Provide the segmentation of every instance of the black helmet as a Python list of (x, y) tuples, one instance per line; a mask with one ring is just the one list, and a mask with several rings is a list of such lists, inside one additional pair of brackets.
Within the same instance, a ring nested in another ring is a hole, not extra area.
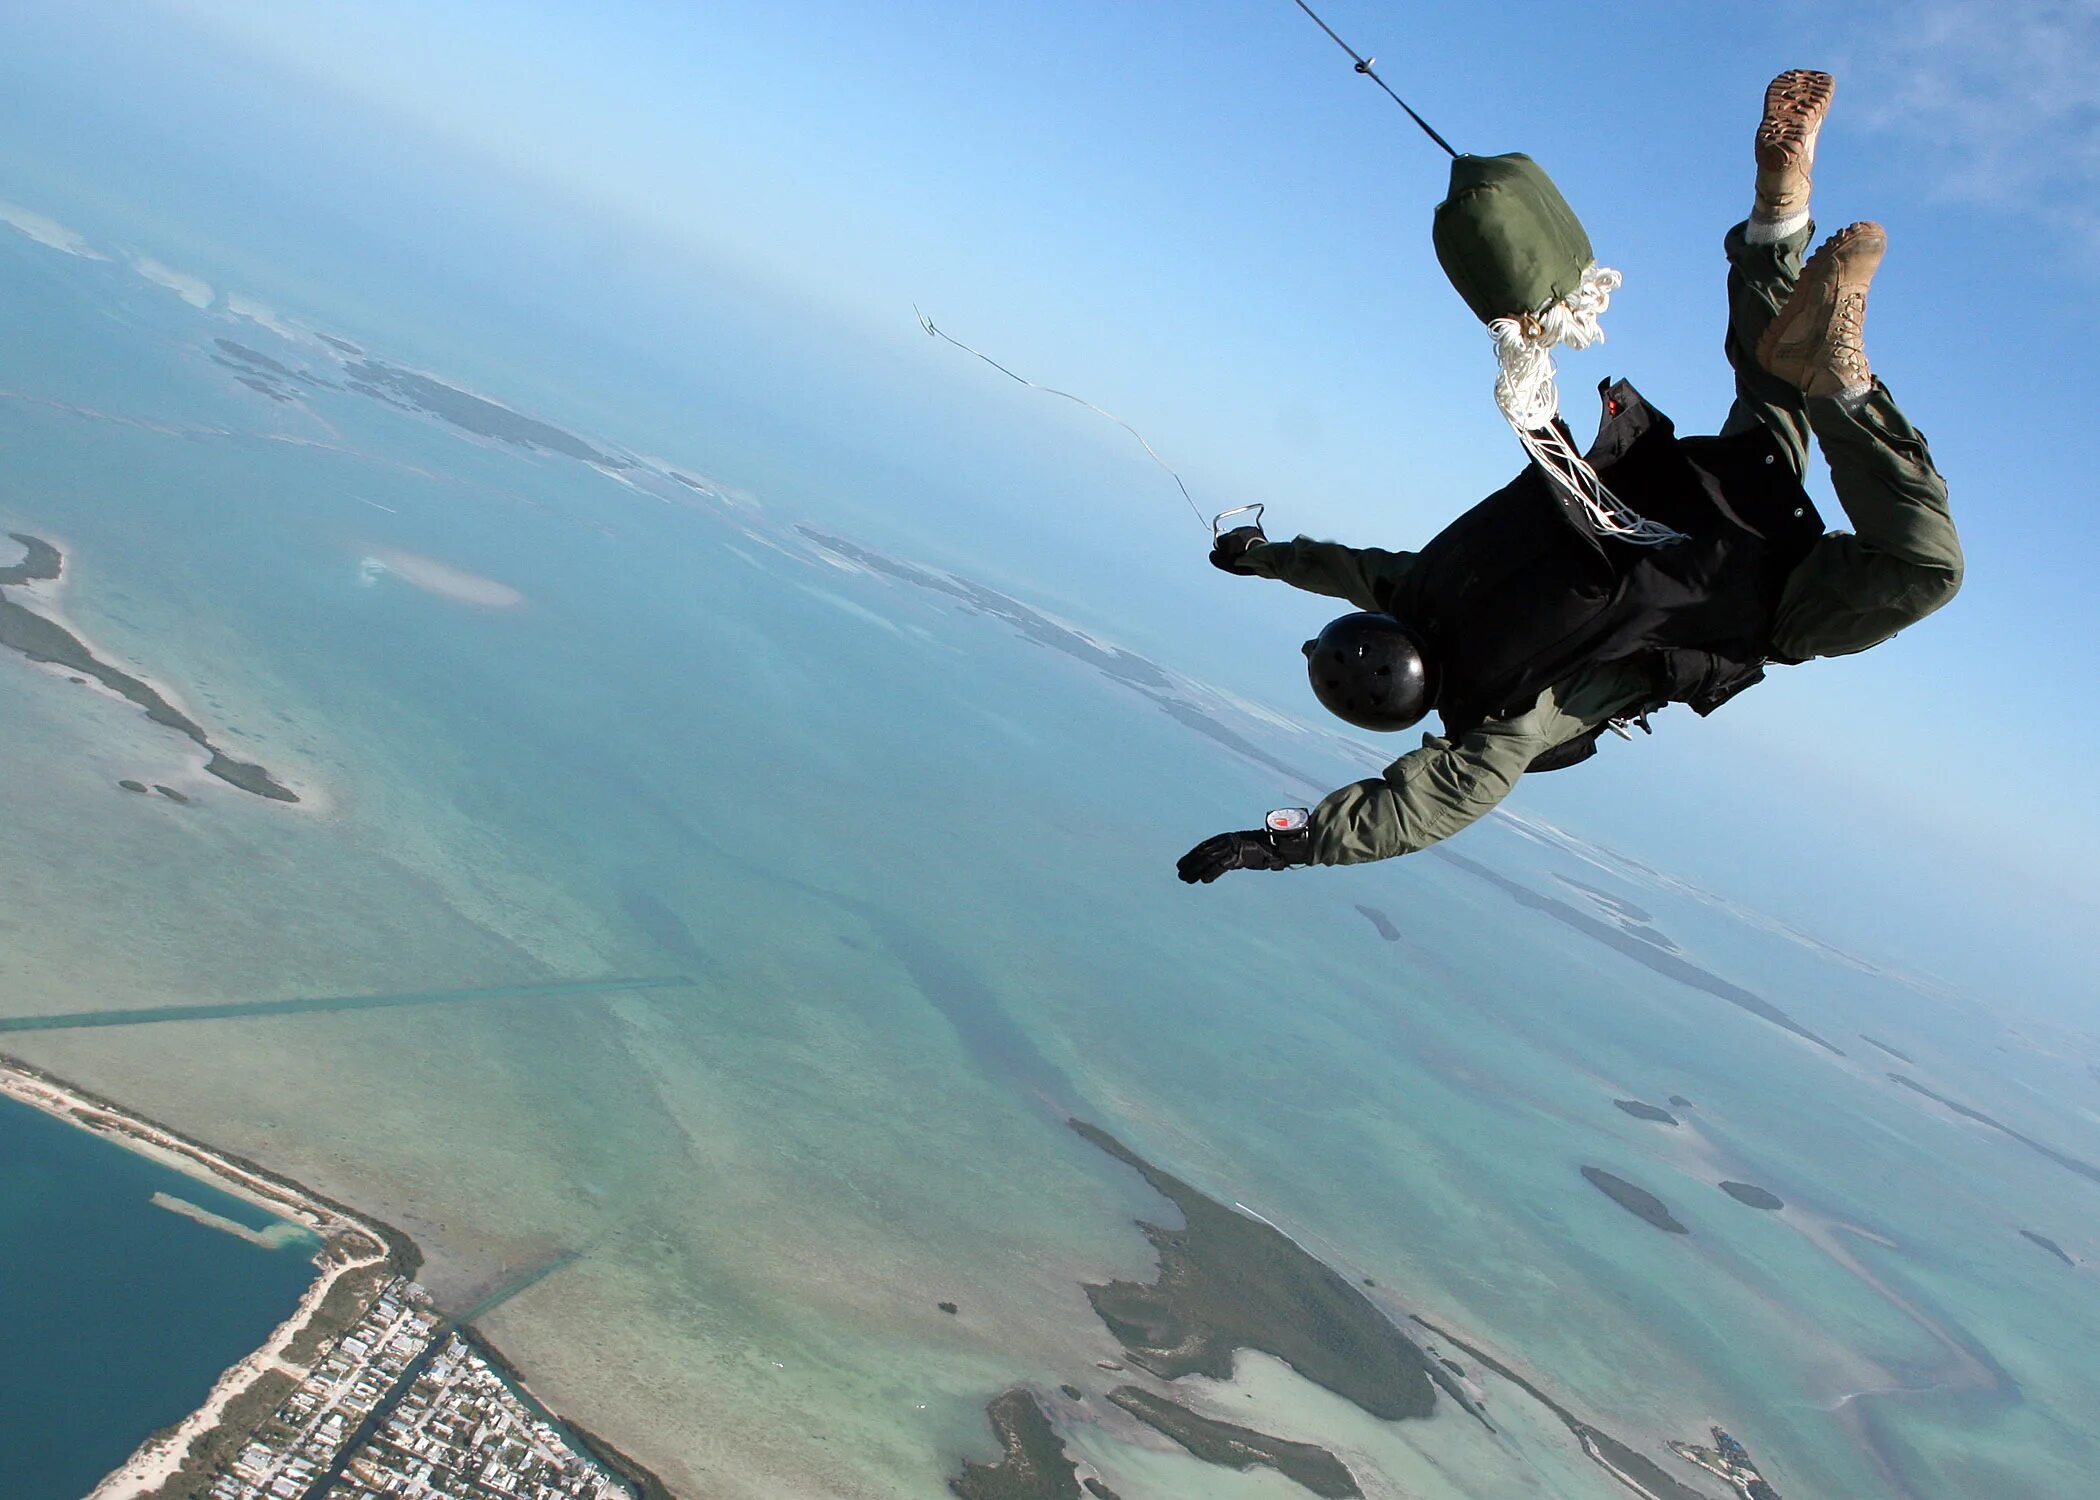
[(1345, 615), (1329, 623), (1316, 638), (1303, 644), (1311, 687), (1323, 706), (1347, 723), (1376, 733), (1406, 730), (1423, 718), (1435, 701), (1437, 682), (1415, 634), (1390, 614), (1361, 612)]

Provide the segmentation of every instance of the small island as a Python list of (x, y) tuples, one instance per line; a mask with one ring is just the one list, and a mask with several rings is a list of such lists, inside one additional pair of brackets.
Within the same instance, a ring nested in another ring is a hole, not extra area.
[(1674, 1217), (1661, 1199), (1645, 1189), (1594, 1166), (1581, 1167), (1583, 1176), (1602, 1192), (1628, 1211), (1654, 1227), (1672, 1234), (1689, 1234), (1689, 1229)]
[(345, 381), (351, 390), (394, 406), (426, 414), (468, 433), (518, 447), (551, 453), (607, 469), (625, 469), (635, 467), (629, 459), (599, 450), (581, 438), (558, 427), (419, 372), (368, 357), (344, 362)]
[(1349, 1469), (1333, 1453), (1317, 1445), (1286, 1440), (1240, 1426), (1206, 1417), (1181, 1404), (1133, 1385), (1112, 1388), (1107, 1398), (1205, 1462), (1241, 1470), (1259, 1466), (1271, 1467), (1325, 1500), (1359, 1500), (1363, 1493)]
[(1900, 1074), (1890, 1073), (1886, 1076), (1895, 1084), (1927, 1098), (1957, 1115), (2000, 1132), (2067, 1170), (2096, 1183), (2100, 1183), (2100, 1166), (2073, 1156), (2011, 1127), (1983, 1112), (1939, 1093), (1915, 1080)]
[(34, 663), (55, 665), (93, 679), (143, 710), (147, 718), (188, 738), (207, 753), (206, 771), (239, 789), (268, 800), (296, 804), (300, 799), (261, 766), (233, 759), (215, 746), (197, 723), (179, 711), (153, 686), (100, 660), (77, 637), (53, 620), (5, 596), (5, 589), (59, 579), (64, 558), (48, 541), (22, 533), (9, 533), (28, 553), (23, 562), (0, 569), (0, 646), (19, 652)]
[(1695, 964), (1665, 939), (1665, 947), (1627, 930), (1620, 922), (1606, 921), (1559, 898), (1542, 894), (1441, 843), (1426, 851), (1431, 856), (1475, 876), (1522, 906), (1571, 927), (1654, 972), (1738, 1007), (1839, 1057), (1844, 1055), (1841, 1049), (1805, 1027), (1768, 1000)]
[(1732, 1181), (1722, 1181), (1718, 1186), (1737, 1201), (1753, 1208), (1768, 1211), (1776, 1211), (1784, 1208), (1784, 1202), (1776, 1195), (1763, 1188), (1750, 1184)]
[(1402, 935), (1399, 929), (1385, 912), (1377, 908), (1357, 903), (1354, 909), (1369, 922), (1380, 937), (1388, 942), (1401, 942)]
[(1627, 1114), (1643, 1120), (1677, 1127), (1680, 1121), (1667, 1110), (1638, 1100), (1614, 1099), (1614, 1104), (1617, 1108)]
[(2077, 1263), (2073, 1257), (2051, 1238), (2031, 1230), (2023, 1228), (2018, 1232), (2028, 1240), (2056, 1257), (2066, 1265), (2075, 1267)]
[(962, 1473), (949, 1481), (949, 1490), (961, 1500), (1082, 1500), (1076, 1465), (1066, 1454), (1065, 1447), (1033, 1393), (1017, 1386), (993, 1399), (986, 1411), (1004, 1454), (994, 1465), (965, 1459)]

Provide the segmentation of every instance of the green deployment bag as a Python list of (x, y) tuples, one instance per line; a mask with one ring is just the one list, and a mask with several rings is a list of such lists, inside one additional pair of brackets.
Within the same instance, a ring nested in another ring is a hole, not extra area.
[(1573, 294), (1594, 257), (1589, 238), (1571, 208), (1546, 173), (1522, 153), (1493, 156), (1460, 155), (1453, 160), (1448, 195), (1434, 210), (1433, 237), (1437, 257), (1456, 290), (1483, 323), (1538, 313)]

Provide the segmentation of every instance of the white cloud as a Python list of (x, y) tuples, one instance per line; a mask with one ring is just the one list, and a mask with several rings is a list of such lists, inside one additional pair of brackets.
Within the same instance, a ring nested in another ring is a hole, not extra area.
[(1874, 6), (1855, 68), (1882, 101), (1867, 123), (1918, 142), (1936, 170), (1936, 189), (1952, 198), (2037, 215), (2066, 233), (2077, 249), (2100, 263), (2100, 42), (2100, 0), (1914, 0)]
[(0, 221), (41, 244), (64, 253), (96, 260), (105, 260), (109, 258), (98, 252), (79, 234), (54, 220), (4, 200), (0, 200)]
[(138, 274), (150, 282), (173, 291), (185, 301), (200, 309), (209, 307), (214, 299), (214, 292), (211, 286), (199, 278), (166, 265), (150, 257), (134, 254), (131, 258), (131, 263)]

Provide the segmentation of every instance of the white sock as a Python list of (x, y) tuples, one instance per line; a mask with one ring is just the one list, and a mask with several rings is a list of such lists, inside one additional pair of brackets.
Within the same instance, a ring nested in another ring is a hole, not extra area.
[(1808, 225), (1811, 213), (1805, 208), (1798, 213), (1779, 220), (1762, 220), (1753, 214), (1747, 222), (1745, 234), (1746, 243), (1763, 244), (1775, 243), (1796, 233)]
[(1866, 403), (1873, 391), (1872, 381), (1859, 385), (1846, 387), (1835, 398), (1843, 410), (1849, 414), (1856, 414)]

